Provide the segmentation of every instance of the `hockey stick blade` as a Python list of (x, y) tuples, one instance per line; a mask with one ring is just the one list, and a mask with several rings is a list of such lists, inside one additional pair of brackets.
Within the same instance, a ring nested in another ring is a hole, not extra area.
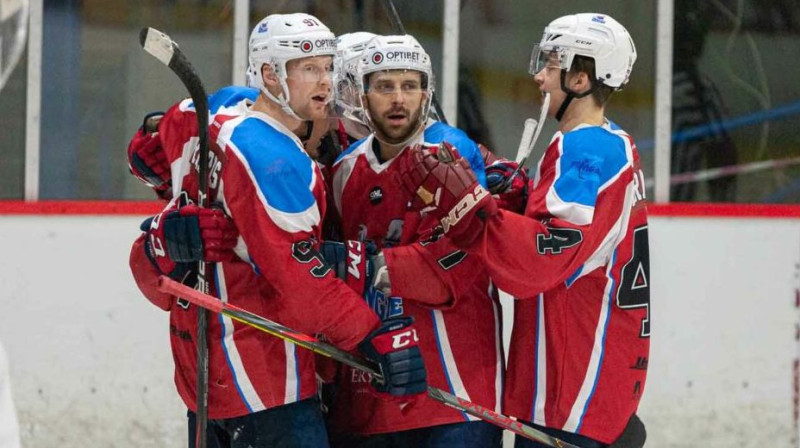
[[(208, 203), (208, 157), (209, 153), (208, 134), (209, 111), (207, 94), (199, 76), (194, 68), (176, 44), (168, 35), (153, 28), (145, 28), (140, 31), (139, 40), (144, 50), (169, 67), (179, 78), (189, 93), (194, 104), (198, 130), (198, 149), (199, 155), (197, 167), (198, 175), (198, 191), (197, 206), (206, 207)], [(196, 343), (197, 348), (196, 437), (195, 447), (206, 448), (206, 435), (208, 407), (208, 354), (207, 331), (207, 311), (198, 307)], [(209, 287), (206, 278), (206, 263), (198, 261), (197, 288), (203, 293), (208, 293)]]
[(517, 161), (521, 160), (522, 157), (527, 154), (529, 148), (530, 148), (532, 139), (538, 123), (536, 119), (529, 118), (525, 120), (523, 133), (521, 138), (516, 157)]
[[(524, 166), (528, 159), (538, 139), (544, 124), (549, 106), (550, 100), (550, 94), (546, 93), (544, 97), (538, 122), (530, 118), (526, 119), (523, 133), (518, 150), (516, 159), (517, 167), (513, 172), (506, 180), (498, 191), (503, 192), (507, 190), (513, 180)], [(529, 137), (531, 131), (533, 135)]]
[(533, 121), (536, 125), (533, 135), (523, 152), (522, 144), (524, 140), (524, 135), (527, 129), (528, 120), (533, 120), (531, 119), (526, 120), (526, 127), (523, 133), (523, 138), (521, 141), (516, 160), (520, 167), (522, 167), (529, 157), (538, 139), (546, 119), (550, 101), (550, 94), (546, 93), (543, 99), (542, 105), (538, 122), (534, 119)]
[[(308, 335), (297, 332), (283, 325), (198, 291), (164, 276), (160, 276), (158, 282), (158, 290), (184, 299), (198, 306), (228, 317), (282, 339), (370, 374), (380, 380), (382, 377), (377, 368), (373, 363)], [(431, 399), (513, 432), (523, 437), (557, 448), (580, 448), (553, 437), (514, 419), (429, 385), (428, 394)]]

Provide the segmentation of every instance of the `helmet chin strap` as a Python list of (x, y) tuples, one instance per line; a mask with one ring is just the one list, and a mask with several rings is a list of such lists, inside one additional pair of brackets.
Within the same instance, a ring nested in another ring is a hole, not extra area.
[(261, 92), (269, 99), (280, 106), (283, 112), (295, 119), (302, 121), (306, 121), (306, 120), (297, 115), (285, 99), (284, 95), (282, 94), (277, 97), (268, 91), (267, 87), (262, 85), (260, 88)]
[(562, 103), (562, 104), (557, 112), (555, 117), (557, 121), (561, 121), (567, 108), (574, 98), (582, 98), (592, 93), (597, 88), (597, 84), (594, 82), (591, 83), (591, 88), (585, 92), (579, 94), (574, 92), (566, 86), (566, 76), (567, 70), (561, 69), (560, 78), (560, 87), (562, 91), (566, 93), (566, 97)]

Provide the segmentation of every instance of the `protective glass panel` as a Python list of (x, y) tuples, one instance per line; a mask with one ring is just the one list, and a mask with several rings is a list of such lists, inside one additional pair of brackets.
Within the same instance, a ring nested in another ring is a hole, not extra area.
[(165, 109), (188, 95), (175, 74), (141, 49), (138, 39), (140, 29), (147, 26), (159, 29), (172, 37), (195, 66), (209, 92), (230, 83), (231, 69), (232, 12), (230, 2), (223, 0), (162, 1), (88, 0), (45, 0), (43, 12), (42, 91), (40, 199), (153, 199), (152, 190), (144, 186), (128, 173), (126, 151), (127, 144), (147, 112)]
[(768, 2), (752, 0), (738, 1), (726, 0), (702, 2), (675, 0), (675, 17), (671, 197), (672, 201), (746, 202), (767, 203), (800, 203), (800, 148), (797, 130), (800, 126), (800, 83), (796, 82), (800, 63), (795, 55), (800, 54), (800, 3), (786, 1)]

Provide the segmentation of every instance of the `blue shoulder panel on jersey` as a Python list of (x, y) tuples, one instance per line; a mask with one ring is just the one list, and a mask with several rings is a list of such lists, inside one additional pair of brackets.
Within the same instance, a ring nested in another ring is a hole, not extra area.
[(338, 163), (342, 158), (356, 150), (364, 141), (367, 137), (358, 140), (350, 144), (348, 148), (337, 156), (334, 163)]
[[(209, 111), (212, 115), (217, 113), (220, 107), (229, 107), (234, 105), (245, 99), (249, 99), (253, 101), (257, 99), (259, 92), (257, 89), (238, 86), (228, 86), (230, 87), (225, 87), (208, 96)], [(194, 110), (194, 104), (193, 101), (188, 103), (187, 108)]]
[(297, 213), (305, 211), (316, 203), (310, 187), (313, 174), (312, 161), (297, 145), (294, 140), (257, 118), (247, 118), (237, 125), (231, 136), (231, 141), (243, 155), (249, 165), (258, 187), (271, 207), (285, 213)]
[(436, 122), (424, 130), (424, 141), (431, 143), (438, 143), (446, 141), (456, 147), (460, 155), (468, 161), (480, 184), (485, 188), (487, 187), (485, 171), (485, 165), (480, 150), (475, 142), (469, 138), (465, 132), (459, 129), (440, 122)]
[(594, 206), (599, 188), (618, 173), (627, 162), (627, 158), (624, 143), (619, 136), (615, 135), (600, 127), (591, 127), (570, 132), (564, 135), (562, 144), (563, 152), (559, 161), (560, 173), (554, 184), (554, 188), (561, 200), (588, 206)]
[(624, 130), (614, 122), (610, 120), (607, 119), (609, 126), (609, 128), (613, 131), (617, 131)]
[(259, 92), (257, 89), (238, 86), (231, 86), (220, 89), (209, 97), (209, 109), (211, 114), (216, 114), (219, 108), (232, 106), (240, 102), (245, 99), (249, 99), (253, 101), (257, 99)]

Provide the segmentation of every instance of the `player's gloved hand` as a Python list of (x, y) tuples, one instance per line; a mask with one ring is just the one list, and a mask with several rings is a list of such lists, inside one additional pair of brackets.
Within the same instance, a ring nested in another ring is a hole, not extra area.
[(174, 280), (188, 284), (193, 284), (196, 273), (195, 271), (196, 263), (179, 262), (171, 258), (168, 251), (165, 232), (164, 219), (171, 214), (178, 213), (177, 205), (173, 201), (163, 212), (145, 220), (140, 226), (141, 231), (145, 232), (144, 249), (146, 255), (151, 263), (161, 275), (166, 275)]
[(143, 124), (131, 140), (127, 150), (130, 172), (147, 185), (154, 189), (158, 196), (163, 199), (169, 199), (171, 195), (171, 176), (170, 167), (163, 149), (158, 129), (158, 124), (163, 116), (164, 112), (153, 112), (144, 117)]
[(359, 345), (359, 350), (369, 359), (377, 364), (382, 375), (382, 380), (372, 378), (372, 386), (380, 395), (385, 394), (391, 397), (402, 397), (404, 402), (412, 401), (427, 391), (426, 371), (419, 347), (417, 333), (411, 317), (402, 317), (385, 320), (380, 327), (368, 335)]
[(493, 196), (496, 201), (499, 208), (517, 213), (523, 213), (527, 200), (529, 179), (527, 174), (527, 170), (523, 169), (517, 171), (518, 163), (505, 159), (498, 159), (490, 165), (487, 165), (485, 170), (488, 190)]
[(419, 210), (423, 213), (430, 213), (440, 221), (443, 232), (457, 245), (467, 246), (479, 236), (484, 226), (486, 218), (497, 213), (497, 205), (487, 190), (480, 185), (466, 160), (458, 155), (454, 148), (446, 142), (439, 145), (417, 145), (406, 149), (395, 163), (399, 164), (397, 173), (399, 181), (408, 194), (414, 198), (411, 202), (411, 208)]
[(233, 249), (237, 244), (238, 232), (233, 222), (219, 208), (201, 208), (191, 204), (179, 208), (172, 206), (142, 224), (142, 230), (148, 232), (145, 248), (151, 261), (161, 273), (180, 280), (184, 280), (189, 265), (193, 266), (198, 261), (214, 262), (231, 261), (236, 257)]
[(358, 294), (366, 297), (369, 291), (375, 284), (376, 262), (379, 257), (382, 266), (386, 267), (386, 262), (382, 260), (383, 256), (379, 254), (374, 244), (351, 240), (342, 243), (338, 241), (323, 241), (320, 247), (320, 252), (327, 263), (333, 268), (333, 272)]

